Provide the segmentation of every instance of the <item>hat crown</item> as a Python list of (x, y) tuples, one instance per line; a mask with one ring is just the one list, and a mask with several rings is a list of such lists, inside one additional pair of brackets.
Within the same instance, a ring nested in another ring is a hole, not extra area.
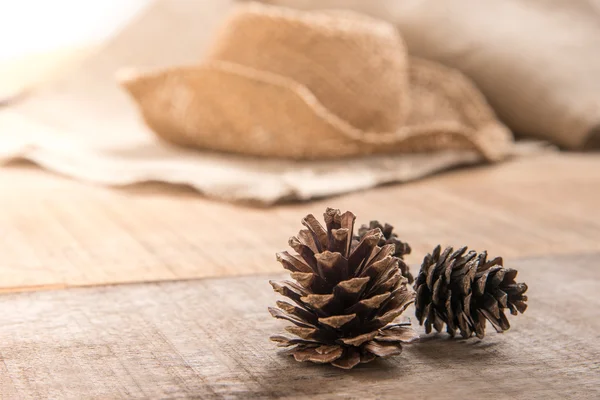
[(307, 88), (319, 103), (329, 111), (358, 129), (375, 132), (392, 132), (403, 124), (410, 110), (408, 75), (408, 62), (405, 47), (396, 29), (391, 24), (351, 12), (342, 11), (308, 12), (250, 3), (239, 6), (226, 21), (209, 51), (208, 61), (223, 61), (239, 64), (261, 73), (271, 73), (278, 77), (283, 77)]

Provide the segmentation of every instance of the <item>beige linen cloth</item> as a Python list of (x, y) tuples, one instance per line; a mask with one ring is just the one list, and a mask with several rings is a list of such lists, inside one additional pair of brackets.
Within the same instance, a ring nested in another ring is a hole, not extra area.
[(515, 134), (547, 140), (571, 150), (600, 149), (600, 0), (346, 0), (262, 0), (268, 3), (306, 9), (349, 9), (358, 11), (393, 22), (401, 32), (412, 54), (458, 69), (471, 78), (482, 91), (500, 118)]
[[(453, 167), (478, 163), (491, 159), (472, 148), (451, 148), (433, 153), (383, 154), (339, 160), (293, 161), (253, 158), (203, 151), (188, 150), (159, 141), (143, 122), (134, 103), (115, 82), (115, 75), (123, 66), (140, 66), (158, 68), (170, 66), (198, 64), (203, 50), (207, 48), (213, 36), (212, 32), (232, 7), (232, 1), (210, 1), (160, 0), (155, 2), (133, 23), (96, 55), (88, 59), (80, 68), (55, 82), (24, 101), (0, 112), (0, 161), (21, 158), (32, 161), (47, 169), (85, 181), (109, 185), (124, 185), (147, 181), (159, 181), (189, 185), (212, 197), (233, 201), (248, 201), (268, 204), (284, 200), (301, 200), (337, 194), (390, 182), (411, 180)], [(507, 146), (506, 154), (510, 153), (510, 135), (506, 129), (501, 145)]]

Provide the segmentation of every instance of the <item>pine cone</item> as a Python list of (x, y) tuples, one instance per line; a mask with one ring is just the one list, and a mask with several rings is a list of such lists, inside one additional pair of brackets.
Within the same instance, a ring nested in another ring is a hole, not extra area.
[(378, 245), (383, 235), (380, 229), (371, 230), (365, 233), (359, 242), (352, 242), (355, 216), (351, 213), (328, 208), (325, 214), (326, 229), (310, 214), (301, 221), (308, 228), (301, 230), (297, 237), (290, 238), (289, 244), (299, 255), (292, 255), (287, 252), (278, 253), (277, 258), (284, 268), (291, 271), (291, 277), (296, 281), (270, 282), (275, 291), (291, 299), (294, 304), (278, 301), (277, 308), (268, 308), (273, 317), (291, 321), (295, 326), (288, 326), (285, 330), (298, 337), (274, 336), (270, 338), (281, 347), (295, 346), (284, 353), (293, 355), (297, 361), (311, 361), (317, 363), (329, 363), (341, 368), (350, 369), (360, 363), (367, 363), (378, 357), (386, 357), (401, 353), (401, 344), (415, 340), (417, 336), (407, 323), (393, 323), (414, 300), (415, 293), (402, 275), (399, 266), (403, 261), (393, 256), (395, 249), (394, 244)]
[[(356, 235), (354, 240), (360, 241), (365, 234), (370, 231), (378, 228), (383, 232), (383, 236), (379, 241), (377, 245), (381, 247), (387, 244), (395, 244), (395, 249), (393, 256), (397, 257), (403, 260), (404, 256), (411, 253), (411, 248), (408, 243), (399, 240), (397, 234), (393, 232), (393, 226), (386, 223), (383, 225), (378, 221), (370, 221), (369, 226), (363, 225), (359, 228), (357, 237)], [(402, 275), (407, 278), (409, 283), (412, 284), (414, 280), (407, 264), (403, 263), (400, 266), (402, 270)]]
[(445, 322), (447, 332), (453, 337), (459, 328), (462, 337), (469, 338), (474, 332), (478, 338), (483, 339), (487, 319), (499, 333), (508, 330), (510, 326), (504, 311), (507, 307), (511, 314), (523, 313), (527, 307), (527, 298), (524, 294), (528, 288), (526, 284), (514, 282), (518, 271), (503, 267), (503, 259), (498, 257), (488, 261), (486, 252), (479, 254), (473, 250), (466, 253), (467, 247), (461, 248), (454, 252), (450, 246), (441, 253), (441, 247), (437, 246), (432, 253), (425, 256), (414, 286), (417, 293), (416, 302), (416, 316), (422, 326), (425, 322), (426, 333), (430, 333), (432, 326), (440, 333)]

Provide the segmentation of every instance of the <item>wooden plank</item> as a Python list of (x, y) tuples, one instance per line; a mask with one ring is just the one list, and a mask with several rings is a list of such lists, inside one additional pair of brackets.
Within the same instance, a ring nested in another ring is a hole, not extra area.
[(598, 255), (569, 256), (524, 260), (510, 264), (520, 270), (519, 278), (530, 285), (529, 308), (525, 314), (511, 319), (512, 329), (504, 334), (489, 333), (484, 340), (449, 340), (445, 334), (431, 335), (419, 343), (405, 347), (403, 354), (395, 358), (360, 366), (349, 372), (330, 367), (296, 362), (290, 357), (279, 355), (267, 336), (281, 330), (285, 324), (270, 317), (266, 309), (277, 298), (266, 281), (276, 275), (108, 287), (3, 295), (0, 319), (0, 366), (4, 365), (0, 386), (3, 399), (30, 398), (111, 398), (389, 398), (516, 398), (591, 399), (600, 397), (598, 374), (600, 351), (598, 311), (600, 283)]
[(0, 286), (6, 291), (118, 283), (242, 275), (277, 271), (279, 266), (274, 259), (274, 253), (287, 248), (287, 237), (298, 233), (301, 218), (308, 213), (321, 214), (327, 206), (356, 212), (359, 224), (375, 218), (395, 225), (398, 233), (414, 247), (409, 262), (417, 262), (438, 243), (459, 246), (465, 244), (479, 250), (487, 249), (491, 254), (512, 258), (536, 255), (600, 251), (600, 158), (592, 155), (558, 154), (520, 160), (502, 165), (452, 172), (420, 182), (386, 187), (310, 203), (284, 205), (267, 209), (237, 206), (208, 200), (188, 189), (163, 186), (145, 186), (123, 190), (116, 190), (86, 185), (51, 175), (32, 167), (18, 165), (1, 171), (0, 181)]

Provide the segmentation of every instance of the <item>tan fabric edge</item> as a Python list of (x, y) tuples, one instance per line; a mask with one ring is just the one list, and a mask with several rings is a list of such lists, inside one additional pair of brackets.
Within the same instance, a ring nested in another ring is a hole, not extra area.
[[(434, 158), (430, 154), (395, 156), (374, 156), (338, 162), (332, 161), (329, 165), (318, 162), (309, 162), (290, 169), (291, 165), (283, 160), (280, 165), (268, 160), (264, 164), (257, 160), (240, 158), (234, 156), (200, 152), (196, 156), (200, 159), (197, 165), (164, 163), (157, 159), (143, 170), (123, 160), (114, 160), (109, 156), (79, 150), (77, 154), (70, 154), (34, 145), (27, 145), (8, 154), (0, 155), (0, 164), (19, 159), (28, 160), (50, 171), (88, 183), (119, 187), (155, 181), (178, 185), (186, 185), (211, 198), (225, 201), (265, 206), (293, 200), (308, 200), (337, 195), (395, 182), (406, 182), (459, 166), (473, 165), (484, 161), (476, 153), (467, 151), (446, 151), (437, 153)], [(215, 166), (227, 171), (220, 176), (220, 182), (214, 182)], [(354, 178), (348, 181), (347, 168), (348, 162), (353, 164)], [(342, 174), (344, 179), (334, 182)], [(322, 171), (318, 175), (313, 171)]]

